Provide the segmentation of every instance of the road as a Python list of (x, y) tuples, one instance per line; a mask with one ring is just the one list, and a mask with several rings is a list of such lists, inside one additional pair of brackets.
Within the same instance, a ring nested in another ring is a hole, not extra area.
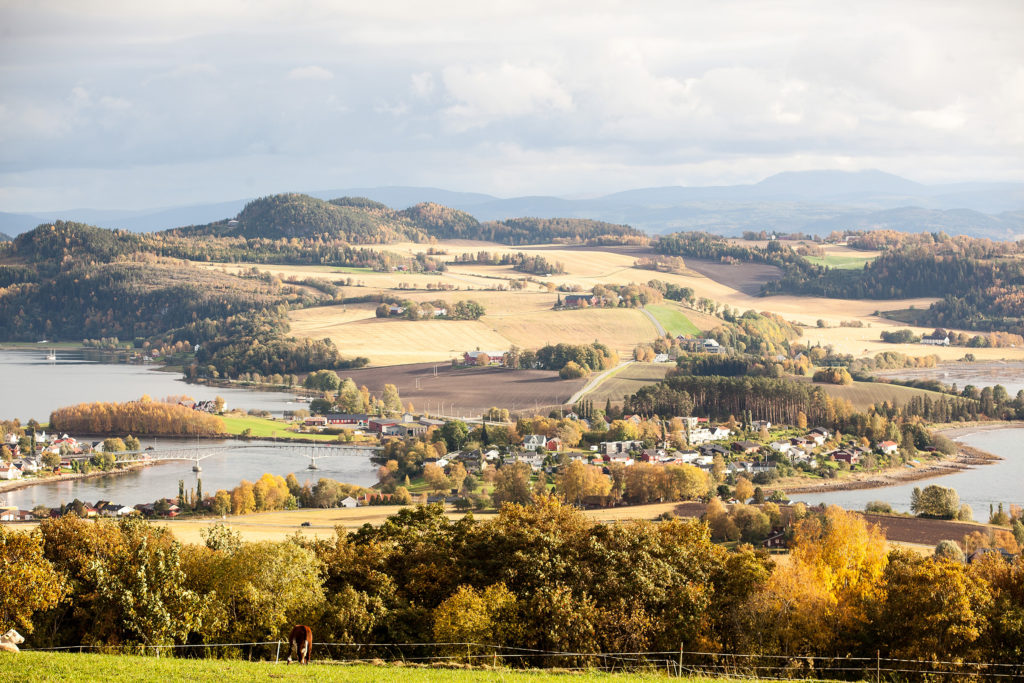
[(603, 372), (592, 379), (571, 397), (570, 397), (566, 404), (573, 405), (583, 397), (587, 393), (595, 388), (607, 377), (611, 374), (635, 362), (631, 360), (623, 362), (612, 368)]

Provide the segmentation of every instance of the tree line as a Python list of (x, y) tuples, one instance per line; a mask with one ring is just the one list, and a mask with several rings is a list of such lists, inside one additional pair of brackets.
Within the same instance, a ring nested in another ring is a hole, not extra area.
[(57, 409), (50, 414), (50, 428), (58, 432), (87, 434), (133, 434), (143, 436), (211, 436), (225, 433), (224, 422), (220, 417), (182, 405), (155, 401), (144, 395), (141, 400), (120, 403), (110, 402), (84, 403)]
[[(507, 504), (490, 520), (448, 519), (439, 505), (404, 509), (381, 524), (323, 539), (290, 538), (279, 542), (246, 542), (221, 524), (205, 530), (203, 544), (179, 544), (167, 529), (136, 520), (91, 522), (72, 515), (42, 522), (37, 532), (0, 531), (0, 576), (8, 577), (0, 597), (0, 622), (28, 634), (33, 647), (278, 641), (294, 623), (311, 624), (320, 642), (363, 643), (360, 651), (332, 650), (331, 657), (391, 657), (383, 643), (480, 643), (538, 651), (535, 656), (506, 658), (508, 666), (584, 666), (606, 652), (720, 652), (762, 657), (790, 675), (822, 677), (808, 657), (851, 657), (852, 669), (838, 677), (861, 679), (879, 656), (910, 659), (979, 661), (1006, 664), (999, 672), (1018, 676), (1024, 656), (1024, 563), (990, 555), (970, 564), (898, 550), (887, 552), (883, 534), (858, 515), (832, 507), (795, 520), (790, 562), (776, 564), (766, 552), (742, 544), (732, 551), (712, 542), (708, 525), (697, 521), (599, 523), (549, 496), (530, 506)], [(457, 658), (493, 652), (460, 645), (444, 653), (422, 645), (403, 650), (407, 657), (444, 654)], [(249, 656), (274, 657), (273, 649), (253, 648)], [(748, 522), (737, 512), (727, 522)], [(709, 511), (718, 525), (722, 511)]]

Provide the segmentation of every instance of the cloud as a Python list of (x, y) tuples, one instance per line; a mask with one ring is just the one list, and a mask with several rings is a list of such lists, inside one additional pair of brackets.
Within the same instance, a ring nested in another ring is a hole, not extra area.
[(299, 67), (291, 69), (288, 73), (288, 79), (295, 80), (328, 81), (334, 79), (334, 74), (326, 68), (315, 65)]
[(521, 66), (504, 62), (499, 65), (490, 67), (451, 66), (444, 69), (442, 77), (448, 96), (456, 102), (443, 112), (456, 130), (485, 125), (495, 120), (545, 114), (549, 112), (564, 112), (572, 109), (573, 103), (572, 97), (554, 77), (543, 68), (532, 66)]

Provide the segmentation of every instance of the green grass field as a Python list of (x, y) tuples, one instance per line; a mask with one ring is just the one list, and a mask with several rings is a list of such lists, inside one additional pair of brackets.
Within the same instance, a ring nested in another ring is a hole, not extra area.
[(665, 329), (669, 333), (673, 335), (685, 334), (692, 335), (697, 335), (701, 331), (686, 316), (677, 306), (669, 304), (650, 304), (645, 307), (658, 321)]
[[(213, 681), (227, 683), (272, 679), (288, 681), (315, 681), (355, 683), (408, 683), (475, 682), (538, 683), (607, 681), (611, 683), (638, 683), (650, 681), (668, 681), (669, 677), (661, 673), (639, 674), (611, 674), (600, 672), (564, 673), (535, 670), (518, 671), (505, 669), (414, 668), (399, 665), (317, 664), (302, 666), (238, 660), (182, 659), (112, 655), (57, 653), (23, 651), (15, 655), (6, 654), (0, 658), (0, 680), (28, 683), (60, 681), (130, 681), (162, 683), (166, 681)], [(692, 677), (684, 679), (692, 683), (708, 683), (722, 679)]]
[(294, 440), (298, 439), (331, 442), (337, 441), (338, 435), (310, 433), (296, 433), (289, 430), (290, 425), (284, 422), (248, 415), (222, 415), (227, 435), (241, 435), (244, 430), (250, 429), (250, 437), (275, 438), (286, 440)]
[(872, 261), (874, 257), (866, 256), (828, 254), (823, 257), (817, 257), (807, 256), (804, 258), (812, 264), (838, 269), (858, 269), (863, 268), (865, 263)]

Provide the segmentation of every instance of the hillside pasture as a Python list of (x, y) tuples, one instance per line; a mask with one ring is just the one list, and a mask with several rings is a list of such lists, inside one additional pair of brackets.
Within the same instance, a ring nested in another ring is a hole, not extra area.
[(915, 388), (877, 382), (855, 382), (847, 386), (827, 384), (817, 384), (829, 395), (838, 398), (842, 398), (851, 402), (856, 409), (864, 410), (873, 404), (877, 405), (887, 401), (892, 404), (903, 405), (916, 396), (929, 397), (933, 399), (941, 397), (940, 393)]
[(663, 304), (650, 304), (645, 307), (658, 321), (665, 329), (667, 333), (674, 336), (679, 335), (694, 335), (699, 334), (701, 330), (688, 318), (688, 314), (684, 312), (680, 305), (669, 302)]
[(622, 403), (623, 396), (632, 394), (644, 387), (662, 381), (669, 369), (676, 367), (671, 363), (632, 363), (607, 378), (591, 391), (585, 394), (583, 398), (592, 401), (596, 407), (603, 408), (606, 401), (610, 400), (614, 403)]

